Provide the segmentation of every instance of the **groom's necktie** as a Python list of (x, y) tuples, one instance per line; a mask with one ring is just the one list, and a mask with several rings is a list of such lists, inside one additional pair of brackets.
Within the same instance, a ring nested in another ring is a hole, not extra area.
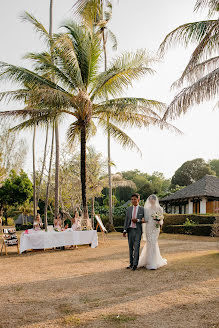
[[(133, 218), (131, 219), (136, 218), (136, 214), (137, 208), (138, 207), (134, 206), (132, 217)], [(136, 222), (135, 224), (132, 220), (131, 222), (131, 228), (136, 228)]]

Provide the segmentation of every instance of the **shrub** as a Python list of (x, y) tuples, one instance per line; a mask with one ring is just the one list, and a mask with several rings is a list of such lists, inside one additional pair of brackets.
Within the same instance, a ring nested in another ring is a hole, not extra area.
[(7, 225), (10, 226), (14, 226), (14, 219), (13, 219), (9, 217), (7, 219)]
[(26, 225), (16, 225), (16, 230), (19, 231), (23, 230), (32, 229), (33, 227), (33, 225), (32, 224), (28, 222), (28, 224)]
[(124, 228), (124, 226), (119, 226), (114, 228), (116, 229), (115, 230), (118, 232), (123, 232)]
[(163, 232), (167, 233), (180, 234), (185, 234), (203, 236), (210, 236), (211, 234), (213, 225), (211, 224), (197, 224), (195, 225), (189, 225), (191, 226), (185, 225), (173, 225), (163, 226)]
[(174, 225), (182, 225), (185, 223), (186, 219), (192, 220), (195, 224), (213, 224), (216, 219), (216, 217), (211, 215), (191, 214), (164, 214), (164, 228), (165, 226)]
[(191, 220), (190, 220), (187, 218), (183, 225), (186, 226), (194, 226), (195, 224), (195, 222)]

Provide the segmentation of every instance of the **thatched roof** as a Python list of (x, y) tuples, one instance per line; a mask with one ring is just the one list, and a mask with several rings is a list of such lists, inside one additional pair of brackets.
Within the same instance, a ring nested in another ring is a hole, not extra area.
[(216, 177), (211, 175), (206, 175), (201, 179), (194, 183), (170, 195), (160, 200), (161, 202), (164, 201), (169, 201), (173, 200), (186, 199), (196, 197), (201, 197), (205, 196), (219, 198), (219, 178)]

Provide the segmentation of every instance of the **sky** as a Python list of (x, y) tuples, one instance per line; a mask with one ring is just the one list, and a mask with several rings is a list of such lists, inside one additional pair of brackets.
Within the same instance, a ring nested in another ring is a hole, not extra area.
[[(219, 112), (213, 109), (215, 101), (203, 103), (190, 109), (187, 114), (171, 122), (182, 131), (184, 135), (176, 135), (167, 131), (162, 131), (154, 127), (147, 129), (130, 129), (126, 130), (140, 148), (142, 152), (142, 157), (135, 151), (126, 150), (112, 140), (112, 160), (115, 164), (114, 172), (136, 169), (150, 174), (156, 171), (163, 172), (166, 177), (170, 178), (176, 170), (180, 166), (186, 161), (201, 157), (207, 160), (214, 158), (219, 158), (219, 148), (218, 144), (219, 136)], [(206, 19), (207, 12), (194, 13), (193, 8), (196, 0), (118, 0), (114, 0), (113, 18), (111, 22), (110, 27), (117, 37), (118, 43), (118, 48), (116, 52), (109, 51), (110, 57), (115, 56), (125, 51), (134, 51), (138, 49), (147, 49), (151, 54), (155, 54), (160, 44), (168, 33), (180, 25), (189, 22), (202, 20)], [(1, 43), (0, 60), (17, 65), (24, 65), (28, 67), (29, 63), (21, 58), (28, 52), (38, 52), (46, 48), (29, 24), (22, 22), (20, 16), (26, 10), (34, 15), (48, 28), (49, 0), (0, 0), (0, 19)], [(186, 65), (195, 45), (186, 49), (178, 46), (170, 50), (161, 61), (152, 67), (157, 72), (153, 76), (149, 75), (133, 84), (133, 88), (129, 88), (123, 96), (132, 96), (158, 100), (168, 104), (173, 98), (177, 91), (170, 91), (171, 84), (179, 77)], [(64, 20), (72, 17), (72, 7), (76, 0), (54, 0), (54, 32), (58, 31)], [(97, 135), (88, 142), (106, 157), (107, 153), (107, 143), (106, 136), (99, 130)], [(32, 131), (26, 131), (18, 134), (26, 138), (29, 148), (24, 169), (31, 173), (32, 162), (31, 145)], [(37, 158), (42, 157), (45, 133), (42, 129), (37, 131)], [(65, 142), (66, 131), (69, 121), (64, 121), (60, 128), (61, 144)], [(0, 104), (0, 110), (19, 108), (19, 104), (11, 103), (9, 104)], [(9, 84), (0, 82), (0, 90), (9, 90), (15, 87)]]

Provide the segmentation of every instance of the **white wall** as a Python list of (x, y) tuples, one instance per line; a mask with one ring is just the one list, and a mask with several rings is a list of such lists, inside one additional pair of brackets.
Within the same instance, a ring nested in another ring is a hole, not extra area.
[(206, 202), (207, 202), (206, 198), (202, 198), (202, 200), (200, 202), (200, 214), (206, 214)]
[(188, 208), (188, 214), (193, 214), (193, 201), (192, 203), (190, 199), (189, 201)]

